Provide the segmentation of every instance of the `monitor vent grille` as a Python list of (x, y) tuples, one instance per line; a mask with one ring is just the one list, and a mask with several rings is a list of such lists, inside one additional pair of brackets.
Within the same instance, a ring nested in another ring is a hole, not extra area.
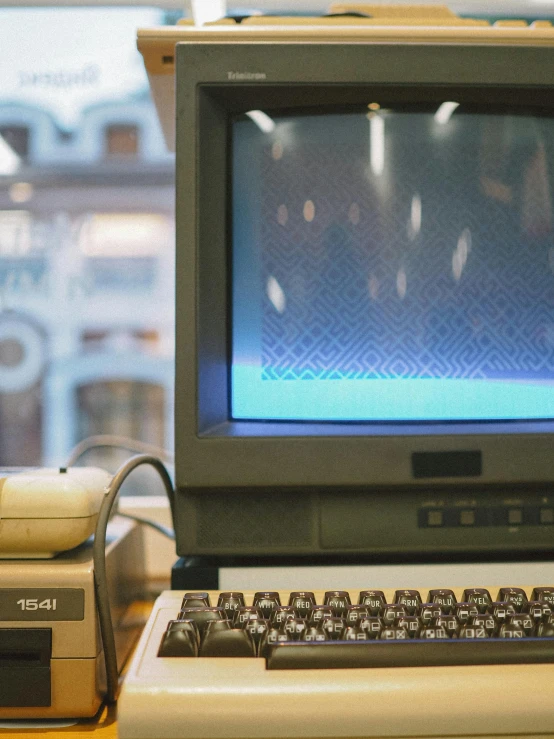
[(297, 548), (311, 545), (313, 525), (311, 497), (302, 492), (286, 494), (249, 491), (244, 493), (234, 491), (220, 494), (214, 493), (204, 496), (197, 510), (197, 545), (199, 550), (210, 550), (255, 548), (263, 551), (267, 548)]

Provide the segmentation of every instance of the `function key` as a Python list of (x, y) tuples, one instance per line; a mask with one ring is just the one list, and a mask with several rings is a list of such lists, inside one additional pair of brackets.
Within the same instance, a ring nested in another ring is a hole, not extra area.
[(386, 599), (383, 592), (379, 590), (362, 590), (359, 595), (358, 604), (367, 606), (371, 616), (380, 616), (384, 607), (386, 604)]
[(275, 608), (281, 605), (280, 596), (278, 592), (266, 591), (268, 592), (255, 592), (253, 600), (253, 606), (257, 607), (262, 613), (263, 617), (267, 619), (271, 617), (271, 614)]
[(428, 592), (427, 602), (440, 605), (443, 614), (448, 615), (452, 614), (455, 608), (457, 601), (454, 592), (449, 589), (435, 589)]
[(462, 600), (469, 603), (475, 604), (481, 614), (486, 612), (488, 608), (492, 603), (492, 599), (488, 590), (479, 588), (464, 589)]
[(188, 607), (209, 607), (211, 606), (209, 594), (206, 592), (198, 592), (196, 593), (185, 593), (181, 605), (181, 609)]
[(506, 587), (500, 589), (496, 600), (500, 602), (511, 603), (517, 612), (521, 612), (528, 600), (525, 591), (520, 588), (512, 588)]
[(396, 590), (394, 597), (394, 603), (404, 606), (408, 615), (414, 615), (422, 602), (420, 594), (417, 590)]
[(345, 591), (326, 591), (324, 598), (324, 604), (332, 608), (336, 616), (342, 616), (346, 611), (347, 607), (351, 605), (349, 593)]
[(316, 604), (315, 596), (313, 592), (303, 591), (293, 591), (289, 597), (289, 604), (295, 611), (300, 618), (309, 618), (313, 608)]
[(241, 592), (222, 592), (219, 596), (217, 606), (224, 609), (227, 618), (232, 619), (234, 618), (234, 613), (237, 609), (246, 605), (243, 593)]

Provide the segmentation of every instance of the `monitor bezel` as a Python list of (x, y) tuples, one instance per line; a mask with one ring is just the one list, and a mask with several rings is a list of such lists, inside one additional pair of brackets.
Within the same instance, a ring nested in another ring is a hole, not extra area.
[(548, 73), (554, 49), (544, 46), (378, 43), (267, 43), (182, 42), (176, 48), (177, 125), (177, 201), (176, 470), (177, 486), (198, 488), (299, 485), (423, 484), (415, 479), (412, 463), (413, 453), (433, 451), (481, 451), (483, 462), (479, 482), (550, 480), (554, 477), (553, 422), (548, 420), (501, 422), (311, 423), (232, 420), (230, 413), (229, 384), (230, 350), (230, 291), (229, 120), (247, 109), (294, 109), (301, 105), (353, 104), (376, 96), (366, 92), (385, 89), (412, 101), (435, 93), (437, 101), (454, 99), (475, 102), (514, 100), (514, 89), (521, 95), (518, 103), (552, 109), (552, 85)]

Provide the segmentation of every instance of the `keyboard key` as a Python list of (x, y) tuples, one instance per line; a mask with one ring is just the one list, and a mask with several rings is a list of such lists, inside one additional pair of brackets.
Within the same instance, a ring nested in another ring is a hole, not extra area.
[(550, 587), (537, 587), (532, 590), (531, 600), (536, 601), (544, 601), (548, 603), (551, 607), (554, 607), (554, 587), (548, 586)]
[(182, 602), (181, 606), (181, 610), (187, 607), (209, 607), (211, 606), (209, 594), (205, 592), (200, 592), (196, 593), (185, 593)]
[(369, 616), (369, 612), (367, 606), (357, 605), (349, 605), (344, 615), (345, 620), (348, 625), (358, 625), (360, 621)]
[(272, 625), (278, 625), (285, 622), (287, 620), (297, 617), (297, 613), (295, 609), (291, 606), (277, 606), (273, 611), (271, 617), (271, 621)]
[(428, 592), (427, 602), (430, 603), (435, 604), (440, 606), (443, 614), (448, 615), (452, 614), (456, 605), (456, 598), (454, 592), (449, 589), (435, 589)]
[(513, 605), (517, 612), (521, 612), (527, 602), (527, 596), (524, 590), (520, 588), (515, 588), (505, 587), (500, 589), (496, 600), (503, 602), (510, 603)]
[(260, 610), (265, 619), (269, 619), (275, 608), (281, 605), (280, 596), (278, 592), (267, 591), (265, 592), (255, 592), (253, 600), (253, 605)]
[(305, 591), (295, 591), (290, 594), (289, 600), (289, 604), (296, 612), (299, 617), (304, 618), (309, 618), (313, 608), (316, 604), (315, 596), (313, 592)]
[(208, 608), (196, 607), (186, 607), (179, 612), (179, 619), (189, 619), (195, 622), (201, 634), (209, 620), (224, 620), (226, 617), (226, 613), (224, 609), (215, 607)]
[(332, 608), (335, 616), (342, 616), (346, 611), (347, 607), (351, 605), (349, 593), (345, 591), (326, 591), (324, 598), (324, 604)]
[(411, 616), (415, 614), (422, 602), (420, 594), (417, 590), (396, 590), (393, 603), (402, 605), (405, 607), (407, 614)]
[(219, 596), (217, 606), (224, 609), (227, 618), (233, 619), (234, 613), (237, 609), (246, 605), (243, 593), (241, 592), (222, 592)]
[(386, 604), (386, 599), (383, 592), (379, 590), (362, 590), (359, 595), (358, 604), (367, 606), (371, 616), (380, 616)]
[(267, 654), (267, 669), (319, 669), (381, 667), (406, 667), (485, 664), (530, 664), (554, 662), (554, 638), (509, 638), (505, 640), (481, 638), (412, 640), (406, 637), (400, 640), (381, 639), (356, 642), (350, 641), (301, 642), (270, 645)]
[(486, 612), (488, 607), (492, 604), (492, 599), (488, 590), (480, 588), (470, 588), (463, 591), (463, 601), (476, 605), (481, 614)]
[(341, 638), (341, 635), (346, 625), (345, 619), (335, 616), (330, 618), (326, 618), (322, 623), (322, 627), (326, 634), (328, 639), (332, 639), (337, 640)]
[(208, 630), (201, 644), (199, 655), (201, 657), (252, 657), (256, 656), (256, 650), (252, 639), (247, 631), (231, 627), (231, 622), (227, 620), (228, 628), (221, 630)]
[(327, 618), (333, 617), (334, 615), (333, 609), (328, 606), (316, 605), (311, 612), (310, 620), (310, 624), (316, 624), (322, 622)]
[(168, 628), (162, 638), (158, 652), (158, 657), (196, 657), (198, 654), (198, 642), (193, 631), (185, 628)]
[(245, 626), (247, 622), (252, 621), (262, 620), (264, 617), (260, 609), (254, 606), (243, 606), (235, 611), (233, 622), (234, 626), (238, 628)]

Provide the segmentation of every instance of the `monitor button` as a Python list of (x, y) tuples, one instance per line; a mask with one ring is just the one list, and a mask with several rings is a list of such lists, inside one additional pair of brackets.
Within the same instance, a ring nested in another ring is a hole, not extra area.
[(443, 512), (439, 510), (430, 510), (427, 514), (427, 525), (429, 526), (438, 527), (443, 526)]
[(519, 525), (523, 523), (523, 513), (522, 509), (518, 508), (513, 508), (508, 510), (508, 521), (509, 525)]
[(471, 526), (475, 525), (475, 511), (470, 509), (466, 510), (462, 510), (460, 513), (460, 525), (465, 526)]

